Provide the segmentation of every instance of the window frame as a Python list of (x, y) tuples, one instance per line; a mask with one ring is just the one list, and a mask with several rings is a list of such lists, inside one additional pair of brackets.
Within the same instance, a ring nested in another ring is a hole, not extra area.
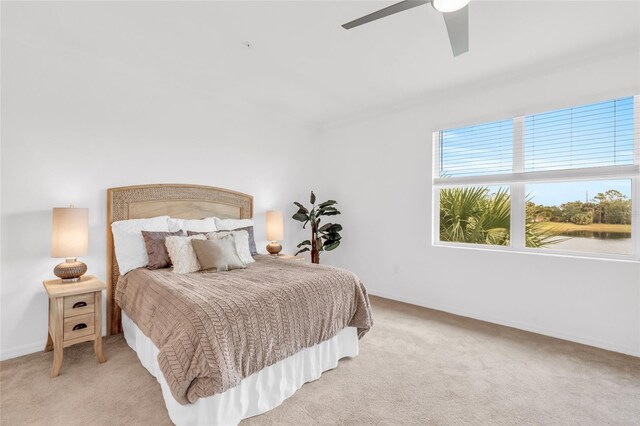
[[(440, 131), (432, 132), (432, 154), (433, 158), (432, 181), (432, 246), (449, 247), (489, 251), (512, 252), (529, 254), (631, 261), (640, 263), (640, 95), (634, 95), (634, 102), (634, 159), (632, 165), (606, 166), (544, 171), (524, 172), (524, 116), (513, 117), (513, 162), (512, 173), (480, 176), (467, 176), (440, 178)], [(527, 184), (630, 179), (631, 183), (632, 218), (631, 223), (632, 254), (618, 254), (526, 247), (524, 238), (526, 222), (525, 209), (525, 188)], [(511, 202), (510, 220), (511, 226), (510, 245), (503, 246), (444, 241), (440, 241), (440, 189), (449, 188), (501, 185), (508, 186), (510, 190)]]

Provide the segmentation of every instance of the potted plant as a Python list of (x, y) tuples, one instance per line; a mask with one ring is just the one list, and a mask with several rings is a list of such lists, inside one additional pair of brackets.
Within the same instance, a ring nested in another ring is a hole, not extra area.
[(311, 208), (308, 209), (298, 202), (293, 202), (299, 209), (292, 217), (295, 220), (303, 222), (303, 230), (309, 223), (311, 227), (311, 239), (303, 241), (296, 246), (300, 249), (295, 255), (305, 252), (310, 251), (312, 263), (319, 263), (320, 252), (335, 250), (340, 244), (341, 236), (339, 233), (342, 229), (342, 225), (331, 223), (321, 224), (321, 216), (333, 216), (341, 214), (334, 206), (338, 203), (334, 200), (329, 200), (316, 205), (316, 197), (313, 191), (311, 191), (310, 198)]

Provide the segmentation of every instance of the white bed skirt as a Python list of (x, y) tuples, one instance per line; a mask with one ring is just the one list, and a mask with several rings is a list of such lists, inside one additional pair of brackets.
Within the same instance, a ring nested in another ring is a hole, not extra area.
[(258, 372), (244, 379), (236, 386), (222, 393), (199, 399), (195, 404), (181, 405), (175, 400), (159, 367), (157, 357), (159, 351), (147, 336), (143, 334), (133, 321), (122, 311), (122, 322), (125, 338), (128, 344), (137, 354), (142, 364), (160, 383), (163, 395), (170, 419), (177, 425), (236, 425), (243, 419), (264, 413), (278, 406), (306, 383), (318, 379), (323, 372), (337, 367), (339, 358), (358, 356), (358, 347), (357, 328), (349, 327), (341, 331), (333, 338), (301, 351)]

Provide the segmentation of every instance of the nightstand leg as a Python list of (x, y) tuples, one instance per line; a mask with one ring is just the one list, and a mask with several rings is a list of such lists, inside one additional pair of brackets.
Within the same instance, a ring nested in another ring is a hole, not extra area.
[(95, 333), (94, 340), (94, 349), (97, 359), (101, 363), (107, 362), (102, 350), (102, 334), (101, 330), (102, 322), (102, 309), (101, 298), (102, 292), (100, 291), (95, 292), (94, 307), (95, 305), (94, 328)]
[(51, 372), (51, 378), (53, 378), (58, 376), (62, 365), (63, 357), (63, 349), (62, 344), (56, 345), (54, 343), (54, 357), (53, 366)]
[(63, 312), (64, 306), (63, 301), (63, 297), (59, 297), (55, 299), (53, 310), (53, 315), (54, 321), (53, 328), (53, 345), (54, 357), (53, 366), (51, 372), (51, 378), (58, 376), (62, 365), (63, 357)]
[(51, 325), (53, 324), (52, 309), (52, 303), (54, 303), (49, 298), (48, 303), (48, 327), (47, 329), (48, 333), (47, 342), (44, 349), (44, 352), (48, 352), (52, 350), (53, 348), (53, 341), (51, 333)]
[(46, 346), (45, 344), (44, 352), (48, 352), (52, 350), (53, 348), (53, 341), (50, 332), (48, 332), (48, 336)]
[(102, 351), (102, 341), (101, 337), (97, 337), (94, 341), (94, 348), (97, 359), (99, 363), (103, 363), (107, 361)]

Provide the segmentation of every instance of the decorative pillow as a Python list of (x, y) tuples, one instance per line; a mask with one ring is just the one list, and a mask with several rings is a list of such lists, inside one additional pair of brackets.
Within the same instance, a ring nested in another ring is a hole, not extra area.
[(148, 258), (147, 269), (153, 270), (171, 267), (171, 261), (165, 245), (165, 238), (171, 236), (182, 236), (184, 235), (183, 231), (171, 232), (162, 232), (142, 231)]
[(246, 230), (249, 235), (249, 241), (250, 251), (252, 256), (258, 255), (255, 242), (253, 225), (254, 227), (253, 219), (221, 219), (215, 218), (216, 226), (218, 231), (233, 230)]
[(213, 240), (193, 240), (192, 244), (200, 265), (203, 270), (215, 270), (219, 272), (237, 269), (246, 268), (246, 266), (237, 255), (234, 239), (230, 234), (228, 236)]
[(148, 264), (148, 258), (144, 240), (141, 231), (168, 232), (168, 216), (161, 216), (147, 219), (136, 219), (117, 221), (111, 224), (114, 242), (115, 254), (121, 276), (125, 274), (131, 270), (144, 267)]
[(220, 231), (207, 234), (206, 239), (211, 240), (223, 238), (229, 235), (233, 236), (237, 253), (239, 257), (244, 264), (247, 264), (255, 262), (250, 252), (249, 245), (248, 232), (243, 230), (236, 231)]
[(173, 232), (181, 230), (184, 231), (188, 231), (189, 230), (197, 232), (213, 232), (217, 230), (216, 223), (216, 218), (212, 217), (199, 220), (195, 220), (174, 218), (169, 218), (168, 221), (169, 231)]
[(253, 219), (223, 219), (215, 218), (216, 228), (221, 231), (228, 230), (234, 230), (245, 227), (254, 226)]
[(235, 229), (236, 231), (240, 231), (242, 230), (247, 231), (248, 235), (249, 245), (251, 255), (254, 256), (258, 255), (254, 235), (254, 227), (252, 226), (246, 226), (248, 227), (244, 227)]
[[(254, 229), (252, 225), (248, 227), (241, 228), (235, 229), (238, 231), (242, 230), (247, 231), (248, 235), (250, 252), (252, 256), (258, 255), (255, 242), (254, 235)], [(207, 234), (210, 232), (203, 232), (187, 231), (187, 235), (192, 236), (190, 235)], [(227, 231), (215, 231), (218, 232), (229, 232)]]
[(192, 245), (192, 240), (206, 240), (205, 235), (195, 235), (193, 236), (171, 236), (166, 238), (165, 243), (167, 250), (173, 265), (173, 273), (184, 274), (199, 271), (201, 268)]

